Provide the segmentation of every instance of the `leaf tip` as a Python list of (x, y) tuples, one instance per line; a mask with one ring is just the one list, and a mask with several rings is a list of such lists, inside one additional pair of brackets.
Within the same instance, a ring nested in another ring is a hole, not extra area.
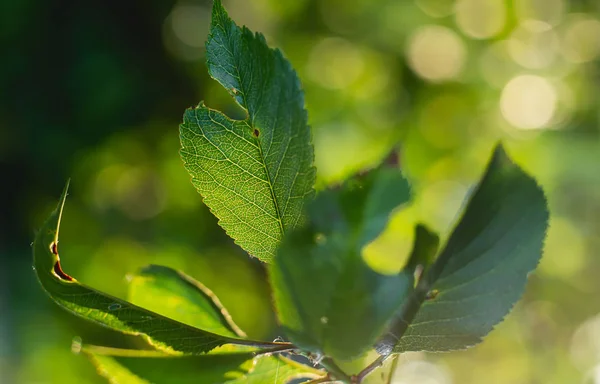
[[(67, 195), (68, 197), (68, 191), (70, 184), (70, 177), (67, 181), (60, 198), (59, 203), (57, 208), (58, 212), (57, 226), (56, 227), (54, 243), (52, 245), (53, 248), (56, 248), (57, 244), (58, 244), (59, 230), (62, 218), (64, 207), (66, 200)], [(54, 249), (53, 251), (51, 252), (56, 253)]]
[(224, 21), (219, 19), (223, 18), (227, 20), (229, 19), (227, 12), (222, 4), (222, 0), (214, 0), (213, 5), (212, 12), (212, 16), (211, 29), (216, 23), (217, 25), (218, 23)]
[(502, 142), (498, 142), (494, 147), (492, 157), (490, 163), (503, 168), (507, 166), (513, 166), (515, 165), (511, 158), (508, 154)]

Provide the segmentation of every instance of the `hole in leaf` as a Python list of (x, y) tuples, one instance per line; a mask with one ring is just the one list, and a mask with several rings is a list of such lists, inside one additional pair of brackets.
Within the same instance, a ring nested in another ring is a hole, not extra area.
[(253, 136), (257, 138), (259, 137), (260, 133), (260, 131), (259, 130), (255, 128), (253, 131)]
[[(63, 271), (60, 265), (60, 262), (57, 260), (55, 264), (54, 263), (53, 271), (56, 276), (62, 280), (69, 281), (74, 281), (74, 279)], [(50, 250), (52, 254), (58, 257), (57, 242), (55, 241), (50, 244)]]
[(69, 281), (73, 281), (73, 278), (64, 272), (61, 267), (59, 262), (57, 261), (54, 265), (53, 272), (54, 270), (55, 275), (59, 277), (62, 280)]

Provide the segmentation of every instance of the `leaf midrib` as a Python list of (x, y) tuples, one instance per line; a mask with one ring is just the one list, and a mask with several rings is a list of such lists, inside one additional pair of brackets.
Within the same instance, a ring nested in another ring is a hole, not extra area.
[[(267, 176), (267, 182), (273, 200), (275, 205), (276, 213), (275, 217), (272, 216), (259, 205), (249, 200), (242, 195), (231, 189), (219, 184), (221, 187), (238, 196), (248, 203), (257, 207), (268, 217), (271, 217), (277, 221), (281, 225), (279, 225), (282, 236), (283, 232), (280, 215), (275, 201), (271, 183), (264, 161), (258, 161), (265, 167), (265, 173)], [(222, 149), (210, 140), (208, 135), (204, 134), (202, 135), (209, 144), (219, 151), (229, 162), (244, 172), (256, 178), (256, 176), (240, 166), (229, 158), (222, 150)], [(211, 117), (211, 121), (215, 124), (219, 125), (232, 134), (236, 134), (234, 130), (231, 130)], [(274, 235), (264, 232), (261, 228), (255, 228), (260, 232), (266, 236), (275, 240), (278, 240), (272, 236)], [(196, 120), (196, 125), (202, 130), (203, 130), (202, 126), (196, 114), (193, 115)], [(247, 142), (257, 147), (260, 153), (262, 159), (262, 152), (259, 144), (248, 141)], [(250, 127), (247, 120), (242, 121)], [(236, 216), (240, 221), (246, 223), (243, 220), (236, 215)], [(209, 113), (214, 110), (206, 107), (209, 111)], [(217, 182), (217, 180), (213, 176), (213, 181)], [(235, 123), (235, 121), (231, 119), (227, 118)], [(257, 178), (258, 180), (262, 179)]]
[[(282, 239), (285, 232), (283, 225), (282, 215), (275, 192), (272, 178), (265, 161), (265, 156), (259, 138), (253, 136), (254, 142), (259, 151), (260, 162), (264, 169), (268, 184), (276, 215), (276, 219), (280, 232), (281, 237)], [(235, 60), (235, 67), (239, 88), (238, 90), (241, 94), (243, 102), (242, 106), (246, 111), (248, 117), (244, 120), (251, 130), (258, 129), (260, 135), (260, 127), (254, 124), (254, 119), (250, 119), (250, 114), (246, 97), (246, 91), (243, 86), (244, 84), (241, 77), (239, 60)], [(233, 53), (233, 49), (231, 45), (231, 37), (222, 24), (219, 26), (227, 37), (228, 46), (228, 50), (232, 58), (237, 58)], [(239, 28), (240, 33), (243, 37), (244, 33), (243, 28)], [(276, 109), (279, 109), (280, 103), (279, 101)], [(282, 165), (280, 160), (278, 168)], [(212, 79), (218, 80), (211, 75)], [(289, 147), (289, 142), (286, 146)], [(262, 97), (262, 92), (260, 96)]]
[[(490, 244), (486, 245), (483, 249), (477, 252), (478, 255), (444, 276), (444, 269), (447, 265), (447, 262), (441, 268), (439, 276), (435, 276), (433, 280), (430, 283), (431, 285), (438, 284), (463, 270), (467, 268), (472, 264), (486, 255), (505, 239), (512, 230), (512, 227), (507, 229)], [(478, 231), (477, 236), (470, 241), (457, 251), (452, 250), (447, 252), (452, 256), (447, 257), (449, 262), (450, 257), (455, 258), (459, 255), (466, 254), (472, 252), (471, 248), (475, 247), (481, 239), (482, 233), (487, 233), (494, 224), (497, 224), (492, 220), (490, 220)], [(530, 205), (525, 208), (526, 215), (522, 212), (518, 213), (516, 220), (512, 220), (513, 224), (513, 227), (516, 226), (526, 219), (529, 212), (536, 208), (534, 205)], [(451, 287), (450, 289), (458, 288), (480, 277), (480, 276), (472, 279), (459, 285)], [(506, 201), (511, 201), (507, 197)], [(449, 288), (445, 290), (448, 292)], [(496, 265), (492, 270), (496, 268)]]
[[(429, 279), (425, 275), (421, 283), (420, 283), (415, 291), (417, 295), (417, 299), (419, 302), (412, 314), (409, 314), (409, 319), (403, 315), (403, 320), (408, 324), (400, 336), (394, 335), (400, 339), (403, 338), (407, 329), (412, 327), (414, 318), (416, 317), (418, 312), (423, 305), (425, 301), (425, 297), (426, 293), (438, 283), (448, 276), (440, 279), (434, 276), (433, 279)], [(460, 284), (459, 286), (463, 286), (482, 277), (482, 276), (487, 275), (497, 269), (499, 265), (497, 265), (492, 268), (488, 270), (483, 274), (476, 277)], [(500, 242), (506, 235), (510, 230), (506, 230), (500, 238), (495, 241), (494, 245)], [(476, 260), (481, 257), (477, 257), (469, 262), (467, 265)], [(460, 270), (464, 268), (464, 266), (459, 269)], [(422, 288), (420, 290), (417, 288)], [(444, 292), (448, 292), (447, 290)]]
[[(276, 197), (273, 185), (273, 181), (271, 180), (271, 176), (266, 165), (264, 154), (258, 138), (255, 138), (256, 144), (262, 161), (261, 162), (265, 171), (267, 178), (269, 189), (272, 199), (277, 217), (276, 218), (280, 230), (281, 238), (283, 238), (284, 230), (282, 218), (282, 214), (279, 207), (278, 201)], [(254, 126), (248, 124), (251, 129)]]

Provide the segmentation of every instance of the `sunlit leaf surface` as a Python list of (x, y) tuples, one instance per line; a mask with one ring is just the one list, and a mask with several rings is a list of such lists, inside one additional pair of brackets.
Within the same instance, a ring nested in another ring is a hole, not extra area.
[(307, 121), (303, 95), (297, 75), (279, 50), (269, 49), (262, 34), (255, 34), (246, 28), (239, 28), (229, 17), (218, 0), (213, 5), (210, 35), (207, 44), (207, 60), (210, 75), (225, 87), (239, 105), (247, 111), (247, 119), (239, 121), (232, 120), (219, 111), (210, 109), (202, 103), (197, 107), (186, 111), (183, 123), (180, 127), (181, 156), (195, 186), (230, 237), (250, 254), (266, 262), (271, 260), (284, 233), (302, 223), (303, 207), (306, 199), (312, 195), (315, 176), (310, 130)]
[(94, 346), (82, 346), (81, 351), (96, 367), (99, 373), (114, 384), (140, 384), (144, 383), (165, 384), (195, 384), (199, 383), (216, 384), (284, 384), (293, 379), (306, 378), (313, 378), (323, 376), (322, 372), (313, 368), (293, 361), (284, 357), (275, 355), (264, 355), (256, 356), (252, 353), (240, 352), (207, 355), (203, 356), (160, 356), (151, 351), (124, 350)]
[(130, 278), (128, 299), (134, 304), (191, 326), (224, 336), (235, 337), (245, 337), (244, 332), (235, 324), (227, 311), (213, 292), (199, 282), (179, 271), (166, 267), (154, 265), (149, 265)]

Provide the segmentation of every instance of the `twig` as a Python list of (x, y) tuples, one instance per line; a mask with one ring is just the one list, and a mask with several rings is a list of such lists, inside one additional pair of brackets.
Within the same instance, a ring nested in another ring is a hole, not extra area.
[(367, 376), (371, 373), (376, 369), (382, 366), (387, 358), (391, 357), (393, 355), (380, 355), (380, 356), (355, 376), (355, 380), (354, 383), (360, 384), (365, 378)]
[(286, 343), (286, 344), (269, 348), (264, 349), (254, 352), (255, 355), (260, 355), (272, 353), (277, 353), (290, 352), (298, 349), (297, 348), (297, 347), (292, 344), (290, 344)]

